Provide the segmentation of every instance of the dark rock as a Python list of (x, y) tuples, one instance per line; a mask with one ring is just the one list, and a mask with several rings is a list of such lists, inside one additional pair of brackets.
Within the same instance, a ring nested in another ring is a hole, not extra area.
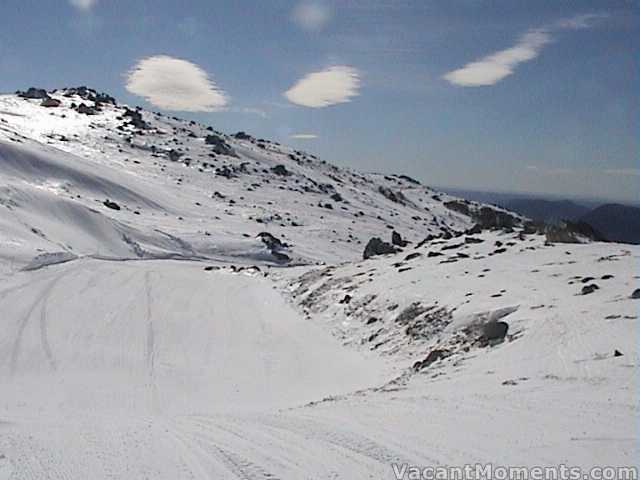
[(500, 340), (504, 339), (508, 331), (509, 326), (506, 322), (500, 321), (494, 322), (489, 322), (484, 325), (482, 331), (482, 337), (488, 341), (493, 341)]
[(129, 124), (138, 129), (145, 130), (150, 128), (149, 124), (143, 120), (141, 112), (127, 108), (123, 116), (130, 119)]
[(469, 229), (464, 232), (466, 235), (476, 235), (481, 233), (482, 232), (482, 228), (481, 225), (477, 224), (476, 224), (471, 228)]
[(581, 291), (581, 295), (585, 295), (590, 294), (594, 292), (599, 289), (599, 286), (596, 284), (591, 284), (583, 287)]
[(406, 246), (408, 242), (402, 239), (401, 235), (399, 233), (394, 230), (393, 232), (392, 230), (391, 243), (394, 245), (400, 247), (406, 247)]
[(367, 244), (363, 253), (363, 258), (365, 260), (374, 256), (381, 255), (396, 253), (397, 249), (392, 245), (383, 241), (379, 237), (371, 238)]
[(237, 139), (242, 140), (253, 140), (254, 138), (250, 135), (244, 132), (245, 131), (240, 131), (233, 135), (232, 136)]
[(476, 244), (483, 243), (484, 241), (483, 239), (474, 237), (465, 237), (465, 244)]
[(82, 103), (76, 107), (76, 111), (81, 114), (90, 115), (95, 115), (98, 113), (96, 109), (87, 105), (83, 103)]
[(38, 88), (31, 87), (25, 92), (18, 92), (18, 96), (22, 98), (29, 99), (46, 99), (50, 98), (46, 90)]
[(606, 241), (603, 235), (585, 222), (580, 221), (576, 222), (567, 221), (563, 221), (556, 225), (548, 225), (544, 227), (544, 231), (547, 241), (553, 243), (582, 243), (586, 241)]
[(288, 248), (288, 245), (277, 238), (269, 232), (261, 232), (256, 236), (259, 237), (269, 250), (273, 251), (280, 250)]
[(640, 288), (633, 291), (630, 298), (633, 299), (640, 299)]
[(433, 349), (427, 356), (424, 360), (414, 363), (413, 368), (414, 370), (418, 371), (425, 368), (429, 366), (435, 362), (441, 359), (447, 358), (451, 354), (447, 351), (442, 349)]
[(225, 155), (234, 157), (238, 158), (238, 156), (234, 149), (227, 143), (224, 139), (217, 135), (207, 135), (205, 139), (205, 143), (209, 145), (213, 145), (213, 149), (214, 153), (221, 155)]
[(401, 191), (394, 191), (391, 189), (383, 186), (379, 186), (378, 190), (383, 196), (391, 201), (403, 205), (407, 205), (408, 201)]
[(61, 103), (61, 101), (57, 99), (51, 98), (45, 98), (41, 103), (42, 108), (43, 107), (54, 108), (60, 107)]
[(287, 176), (291, 175), (291, 171), (290, 173), (286, 168), (285, 165), (280, 164), (271, 168), (271, 170), (274, 174), (282, 176)]
[(465, 200), (453, 200), (444, 203), (444, 206), (449, 209), (458, 213), (469, 216), (471, 215), (470, 207), (469, 206), (469, 202)]
[(484, 229), (494, 229), (513, 228), (516, 222), (516, 218), (512, 215), (506, 212), (496, 210), (487, 206), (483, 207), (473, 215), (479, 225)]
[(410, 183), (417, 184), (415, 185), (420, 185), (420, 182), (411, 177), (407, 175), (399, 175), (398, 179), (399, 178), (402, 179)]
[(106, 199), (103, 203), (106, 207), (117, 211), (121, 210), (121, 207), (115, 202), (111, 201), (108, 199)]
[(612, 356), (616, 357), (620, 357), (623, 356), (623, 353), (616, 349), (614, 351), (614, 355)]
[(339, 304), (349, 304), (352, 299), (351, 295), (346, 294), (339, 302)]

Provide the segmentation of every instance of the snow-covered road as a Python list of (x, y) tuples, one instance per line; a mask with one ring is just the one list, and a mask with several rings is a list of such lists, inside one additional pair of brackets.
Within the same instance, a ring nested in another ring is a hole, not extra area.
[[(260, 479), (395, 478), (392, 463), (429, 466), (501, 461), (503, 465), (568, 464), (587, 467), (599, 463), (626, 465), (632, 463), (635, 440), (633, 374), (623, 361), (619, 367), (629, 383), (626, 395), (619, 392), (620, 378), (531, 377), (519, 387), (501, 386), (502, 372), (518, 368), (492, 355), (478, 359), (477, 367), (427, 380), (423, 377), (380, 388), (399, 368), (370, 354), (344, 347), (323, 328), (298, 316), (268, 280), (260, 276), (206, 271), (201, 263), (169, 261), (115, 261), (80, 260), (5, 277), (0, 284), (0, 306), (4, 330), (0, 343), (0, 479)], [(511, 348), (496, 353), (508, 360)]]
[[(234, 447), (227, 437), (235, 437), (233, 427), (226, 426), (231, 420), (297, 406), (332, 395), (343, 394), (383, 383), (391, 374), (391, 368), (380, 359), (347, 349), (320, 327), (301, 319), (264, 277), (205, 271), (200, 263), (151, 261), (107, 262), (83, 260), (14, 275), (0, 284), (0, 306), (4, 330), (0, 340), (0, 452), (10, 458), (19, 478), (153, 478), (190, 478), (189, 471), (197, 478), (261, 478)], [(201, 433), (208, 419), (224, 418), (224, 424), (214, 420), (214, 433)]]

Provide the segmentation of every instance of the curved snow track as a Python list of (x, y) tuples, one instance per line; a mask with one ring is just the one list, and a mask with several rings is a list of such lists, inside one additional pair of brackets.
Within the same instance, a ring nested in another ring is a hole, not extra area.
[[(247, 420), (336, 394), (344, 394), (382, 383), (391, 373), (386, 363), (346, 349), (326, 332), (299, 317), (264, 278), (204, 271), (201, 264), (169, 261), (112, 262), (81, 260), (15, 275), (0, 284), (3, 335), (0, 339), (0, 447), (5, 469), (12, 468), (13, 478), (240, 478), (245, 479), (291, 477), (291, 467), (285, 456), (278, 461), (252, 439), (276, 428), (261, 420), (247, 425)], [(299, 445), (304, 438), (295, 438), (295, 431), (281, 430)]]

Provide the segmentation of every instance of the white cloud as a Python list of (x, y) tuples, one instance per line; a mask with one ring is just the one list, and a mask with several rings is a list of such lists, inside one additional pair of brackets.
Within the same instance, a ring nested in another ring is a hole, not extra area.
[(523, 35), (513, 47), (500, 51), (474, 62), (469, 63), (459, 69), (447, 73), (443, 78), (453, 84), (461, 86), (484, 86), (493, 85), (504, 78), (512, 74), (519, 64), (533, 59), (538, 56), (543, 47), (551, 41), (551, 37), (545, 30), (533, 30)]
[(301, 133), (299, 134), (294, 134), (290, 135), (290, 138), (293, 139), (300, 139), (304, 140), (311, 139), (317, 139), (318, 137), (318, 135), (314, 134), (307, 134)]
[(82, 11), (88, 12), (90, 10), (96, 5), (98, 0), (69, 0), (69, 3), (74, 7)]
[(456, 85), (467, 87), (472, 86), (486, 86), (493, 85), (508, 76), (514, 73), (515, 69), (519, 64), (532, 60), (537, 57), (545, 46), (553, 41), (552, 33), (556, 30), (575, 30), (589, 28), (598, 20), (607, 17), (603, 14), (582, 14), (567, 19), (563, 19), (548, 27), (530, 30), (519, 38), (515, 45), (469, 63), (460, 68), (447, 73), (442, 77), (449, 82)]
[(161, 109), (177, 111), (206, 112), (221, 110), (228, 104), (228, 99), (225, 93), (217, 87), (202, 68), (195, 64), (188, 61), (163, 55), (144, 58), (127, 75), (126, 88), (129, 92), (144, 97), (148, 102)]
[(300, 28), (307, 31), (314, 32), (321, 31), (328, 23), (331, 17), (331, 12), (328, 7), (320, 3), (314, 2), (309, 2), (305, 1), (298, 4), (294, 9), (291, 17), (295, 24)]
[(312, 73), (307, 75), (301, 79), (292, 87), (283, 94), (291, 102), (295, 104), (315, 108), (319, 108), (341, 103), (349, 102), (351, 98), (359, 95), (360, 77), (358, 70), (348, 66), (334, 66), (322, 71)]

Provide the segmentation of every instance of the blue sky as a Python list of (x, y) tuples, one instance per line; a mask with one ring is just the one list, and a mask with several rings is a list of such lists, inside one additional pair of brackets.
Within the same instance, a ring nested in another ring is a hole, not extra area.
[(334, 163), (364, 170), (410, 174), (432, 185), (503, 191), (536, 192), (631, 201), (637, 201), (640, 183), (638, 109), (638, 61), (639, 5), (637, 1), (401, 0), (236, 0), (232, 1), (194, 0), (183, 2), (164, 0), (4, 0), (0, 5), (0, 92), (33, 86), (49, 88), (84, 84), (113, 94), (122, 101), (157, 110), (179, 110), (176, 115), (197, 119), (229, 133), (241, 130), (310, 151)]

